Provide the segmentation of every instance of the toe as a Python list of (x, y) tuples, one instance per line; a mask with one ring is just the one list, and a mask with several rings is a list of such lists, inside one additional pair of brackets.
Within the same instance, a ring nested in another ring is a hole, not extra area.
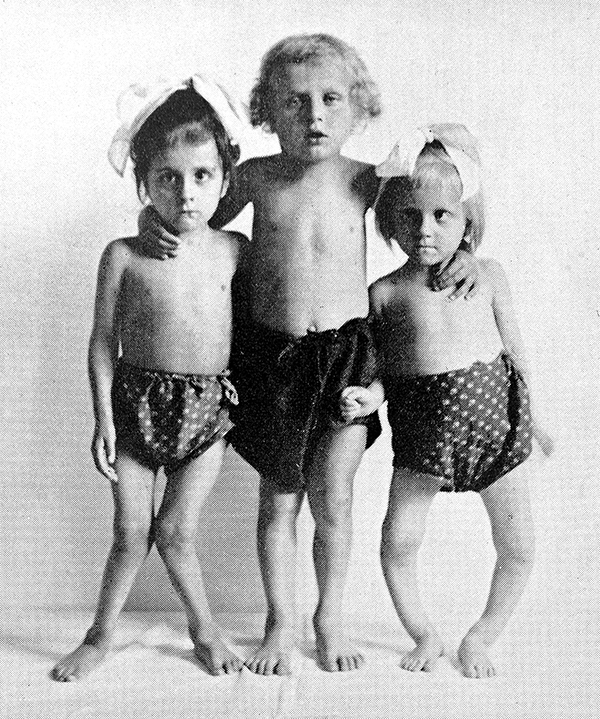
[(280, 659), (275, 668), (276, 674), (280, 676), (286, 676), (291, 674), (291, 666), (289, 658), (285, 657)]

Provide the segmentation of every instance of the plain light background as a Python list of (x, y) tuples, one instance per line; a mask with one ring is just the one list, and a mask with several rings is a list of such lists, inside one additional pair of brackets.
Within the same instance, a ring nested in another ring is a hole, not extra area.
[[(347, 145), (348, 155), (379, 163), (402, 132), (425, 122), (462, 121), (481, 139), (489, 210), (488, 231), (480, 252), (502, 260), (509, 276), (535, 376), (534, 388), (541, 412), (559, 444), (551, 461), (532, 460), (530, 485), (538, 532), (538, 563), (524, 601), (528, 616), (545, 616), (546, 627), (570, 617), (597, 634), (598, 512), (600, 303), (597, 282), (600, 259), (599, 196), (598, 16), (594, 2), (473, 1), (277, 2), (103, 0), (99, 2), (58, 0), (44, 8), (39, 2), (4, 0), (0, 6), (0, 218), (1, 248), (0, 329), (3, 351), (0, 486), (0, 605), (93, 608), (110, 540), (112, 506), (108, 484), (94, 469), (88, 452), (93, 426), (85, 366), (97, 264), (105, 243), (118, 236), (134, 234), (139, 207), (132, 178), (120, 179), (107, 164), (106, 150), (117, 125), (114, 101), (127, 84), (160, 76), (187, 75), (196, 70), (217, 73), (233, 92), (246, 99), (264, 51), (287, 34), (322, 31), (337, 35), (356, 47), (382, 90), (385, 114)], [(254, 548), (257, 477), (232, 452), (203, 515), (200, 542), (211, 603), (216, 611), (261, 611), (264, 607)], [(422, 558), (425, 599), (435, 619), (453, 611), (456, 625), (467, 626), (481, 609), (493, 560), (489, 530), (477, 496), (443, 497), (435, 502)], [(347, 592), (348, 611), (387, 617), (392, 612), (378, 565), (378, 538), (390, 476), (389, 435), (366, 454), (356, 482), (354, 551)], [(167, 609), (179, 607), (155, 554), (142, 571), (128, 606), (135, 609)], [(314, 582), (309, 557), (310, 520), (303, 514), (300, 604), (308, 609), (314, 600)], [(370, 279), (394, 266), (379, 239), (369, 231)], [(248, 136), (244, 156), (275, 151), (277, 143), (257, 131)], [(248, 230), (249, 212), (234, 226)]]

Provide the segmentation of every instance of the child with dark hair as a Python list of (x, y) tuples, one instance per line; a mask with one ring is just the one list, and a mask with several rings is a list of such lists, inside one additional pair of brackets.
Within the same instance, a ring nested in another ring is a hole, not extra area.
[[(122, 175), (129, 155), (133, 162), (138, 194), (147, 196), (166, 227), (181, 239), (180, 256), (165, 263), (136, 252), (134, 238), (119, 239), (108, 244), (100, 262), (93, 329), (89, 349), (89, 368), (96, 423), (91, 451), (97, 468), (111, 483), (115, 506), (113, 543), (104, 572), (95, 618), (82, 643), (54, 667), (53, 676), (58, 681), (75, 681), (95, 669), (109, 652), (118, 618), (136, 574), (153, 544), (158, 548), (172, 582), (183, 603), (196, 655), (213, 675), (240, 671), (243, 662), (226, 647), (210, 614), (194, 544), (199, 513), (219, 471), (227, 432), (232, 428), (228, 408), (238, 400), (228, 377), (231, 330), (231, 284), (243, 235), (210, 229), (208, 223), (232, 180), (239, 151), (236, 139), (242, 124), (242, 112), (215, 82), (197, 75), (183, 82), (130, 88), (126, 98), (134, 107), (133, 117), (119, 129), (109, 150), (109, 160)], [(162, 466), (168, 479), (160, 508), (154, 513), (155, 479)]]

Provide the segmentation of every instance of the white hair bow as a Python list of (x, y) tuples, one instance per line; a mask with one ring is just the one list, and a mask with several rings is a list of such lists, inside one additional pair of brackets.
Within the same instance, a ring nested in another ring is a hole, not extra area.
[(115, 134), (108, 151), (108, 160), (119, 175), (124, 175), (132, 140), (148, 117), (172, 95), (177, 91), (191, 87), (211, 106), (233, 143), (238, 145), (247, 127), (247, 114), (244, 105), (233, 97), (217, 82), (208, 76), (197, 73), (183, 80), (170, 80), (160, 79), (149, 85), (136, 84), (129, 86), (119, 98), (117, 104), (118, 113), (122, 124)]
[(464, 152), (438, 138), (432, 128), (426, 127), (417, 129), (395, 145), (387, 159), (376, 167), (376, 175), (382, 178), (409, 176), (413, 174), (418, 157), (427, 144), (437, 140), (441, 143), (458, 173), (462, 184), (461, 202), (477, 194), (480, 188), (480, 172), (479, 165)]

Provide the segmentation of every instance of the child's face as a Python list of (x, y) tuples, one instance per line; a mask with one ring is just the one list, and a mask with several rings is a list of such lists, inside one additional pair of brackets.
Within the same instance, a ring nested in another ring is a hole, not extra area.
[(460, 198), (460, 190), (446, 181), (428, 182), (425, 186), (414, 188), (409, 192), (402, 192), (394, 205), (392, 218), (395, 238), (412, 261), (427, 267), (445, 263), (455, 254), (465, 234), (466, 224), (465, 213)]
[(177, 234), (189, 232), (206, 227), (227, 187), (223, 173), (221, 160), (214, 139), (211, 138), (204, 142), (192, 144), (179, 141), (172, 147), (165, 150), (153, 158), (145, 183), (147, 192), (153, 205), (165, 223)]
[(343, 145), (354, 131), (359, 113), (351, 95), (351, 84), (349, 75), (337, 58), (323, 58), (296, 64), (288, 64), (279, 69), (273, 80), (273, 90), (271, 95), (270, 126), (277, 135), (284, 154), (306, 163), (313, 164), (339, 154)]

